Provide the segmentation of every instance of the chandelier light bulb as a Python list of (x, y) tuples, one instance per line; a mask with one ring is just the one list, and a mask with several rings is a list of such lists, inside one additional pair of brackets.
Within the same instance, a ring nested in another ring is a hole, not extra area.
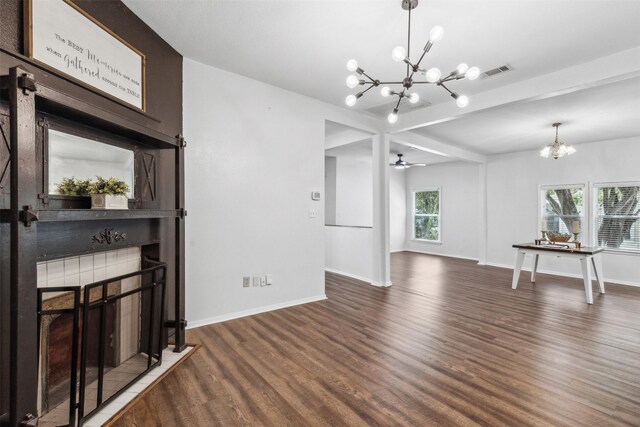
[(388, 87), (386, 86), (381, 89), (381, 95), (384, 97), (389, 97), (391, 93), (391, 89)]
[(406, 50), (401, 46), (397, 46), (399, 47), (395, 47), (392, 51), (392, 59), (396, 62), (402, 62), (406, 57)]
[(466, 107), (469, 103), (469, 99), (468, 97), (464, 95), (461, 95), (456, 98), (456, 103), (458, 107), (462, 108)]
[(360, 82), (358, 78), (357, 77), (353, 75), (349, 75), (346, 80), (346, 83), (347, 87), (351, 88), (355, 88)]
[(347, 106), (351, 107), (355, 105), (357, 100), (356, 96), (352, 94), (351, 94), (347, 96), (345, 101), (347, 105)]
[(469, 67), (466, 63), (462, 63), (458, 65), (457, 70), (458, 74), (462, 75), (466, 73), (468, 71)]
[(417, 93), (413, 93), (409, 95), (409, 102), (413, 104), (417, 103), (419, 100), (419, 94)]
[(437, 82), (440, 78), (441, 76), (441, 72), (438, 68), (434, 67), (426, 71), (426, 77), (427, 81), (433, 83)]
[(436, 26), (431, 29), (430, 33), (429, 40), (431, 43), (435, 43), (439, 41), (443, 38), (444, 32), (444, 28), (440, 26)]
[(480, 72), (479, 68), (474, 66), (470, 68), (466, 71), (465, 76), (468, 80), (475, 80), (479, 77), (480, 73)]
[(387, 118), (389, 123), (393, 124), (397, 122), (398, 118), (397, 113), (398, 109), (394, 109), (392, 113), (389, 114)]
[(346, 65), (348, 71), (353, 72), (355, 72), (358, 68), (358, 64), (356, 60), (354, 59), (349, 59)]

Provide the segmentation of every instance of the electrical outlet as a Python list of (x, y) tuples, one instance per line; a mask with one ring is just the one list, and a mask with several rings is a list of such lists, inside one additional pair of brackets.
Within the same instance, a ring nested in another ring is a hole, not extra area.
[(250, 287), (251, 283), (251, 278), (248, 276), (244, 276), (243, 279), (243, 287)]
[(253, 286), (260, 286), (260, 277), (258, 276), (253, 276), (252, 281)]
[(267, 283), (266, 278), (265, 276), (261, 276), (260, 279), (260, 286), (262, 287), (266, 286)]
[(317, 213), (316, 209), (312, 208), (311, 207), (308, 211), (308, 217), (311, 218), (315, 218), (317, 217)]
[(266, 285), (269, 286), (273, 284), (273, 276), (271, 274), (267, 274), (265, 277), (266, 281)]

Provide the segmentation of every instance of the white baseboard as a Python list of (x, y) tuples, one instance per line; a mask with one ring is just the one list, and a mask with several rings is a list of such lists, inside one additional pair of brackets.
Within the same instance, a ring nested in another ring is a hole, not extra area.
[(411, 252), (430, 255), (446, 257), (462, 259), (476, 261), (478, 261), (478, 258), (463, 256), (451, 254), (441, 253), (436, 252), (424, 251), (412, 249), (406, 249), (402, 251), (409, 252)]
[(186, 329), (190, 329), (244, 317), (294, 306), (314, 302), (325, 300), (327, 299), (326, 294), (320, 295), (269, 305), (222, 315), (195, 321), (189, 321)]
[[(564, 277), (576, 278), (583, 279), (582, 274), (573, 273), (569, 273), (547, 270), (538, 269), (536, 273), (546, 274)], [(640, 283), (636, 282), (616, 280), (617, 279), (609, 279), (605, 277), (604, 281), (608, 283), (618, 284), (637, 287), (640, 287)], [(498, 263), (486, 262), (484, 265), (495, 267), (508, 269), (513, 270), (515, 266), (511, 265)], [(532, 270), (531, 267), (527, 267), (523, 266), (521, 270), (529, 272)]]
[(386, 283), (375, 282), (370, 279), (360, 276), (345, 272), (329, 268), (325, 268), (325, 271), (328, 272), (344, 276), (365, 282), (373, 286), (380, 287), (388, 287), (392, 285), (392, 282)]

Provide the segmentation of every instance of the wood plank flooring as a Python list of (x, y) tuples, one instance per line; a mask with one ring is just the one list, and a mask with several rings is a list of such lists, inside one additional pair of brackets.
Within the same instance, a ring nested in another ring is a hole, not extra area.
[(607, 284), (607, 295), (594, 294), (594, 306), (586, 305), (581, 280), (539, 274), (535, 286), (523, 272), (518, 291), (510, 290), (511, 270), (478, 265), (471, 261), (404, 252), (392, 254), (392, 288), (378, 288), (334, 274), (326, 274), (327, 301), (312, 303), (195, 329), (188, 332), (187, 341), (202, 343), (202, 348), (120, 419), (118, 426), (414, 426), (449, 425), (524, 426), (530, 425), (577, 426), (640, 425), (640, 288)]

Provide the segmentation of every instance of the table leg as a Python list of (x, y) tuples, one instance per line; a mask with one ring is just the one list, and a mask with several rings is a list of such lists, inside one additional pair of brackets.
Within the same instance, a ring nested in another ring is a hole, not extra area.
[(525, 253), (519, 250), (517, 250), (515, 267), (514, 268), (512, 284), (512, 289), (516, 289), (517, 287), (519, 277), (522, 267), (525, 256)]
[(592, 257), (591, 258), (594, 273), (600, 288), (600, 293), (604, 294), (605, 292), (603, 272), (602, 265), (602, 254), (599, 254)]
[(582, 270), (584, 282), (585, 291), (588, 304), (593, 304), (592, 286), (591, 279), (591, 270), (589, 264), (589, 260), (586, 256), (580, 259)]
[(536, 280), (536, 275), (538, 264), (539, 258), (539, 254), (535, 254), (533, 258), (533, 266), (531, 274), (531, 282), (535, 282)]

